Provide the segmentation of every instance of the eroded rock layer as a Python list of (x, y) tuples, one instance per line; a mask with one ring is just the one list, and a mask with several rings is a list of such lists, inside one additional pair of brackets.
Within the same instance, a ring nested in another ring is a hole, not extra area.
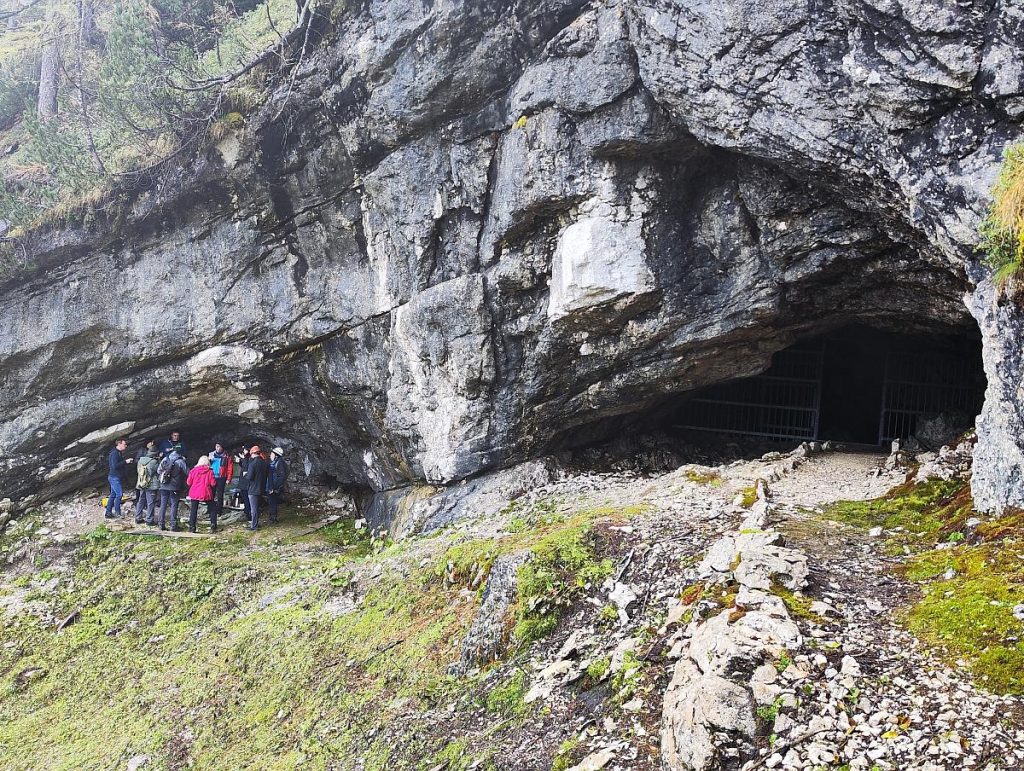
[[(309, 478), (376, 491), (443, 485), (537, 454), (606, 417), (643, 412), (677, 393), (763, 370), (772, 354), (800, 337), (858, 322), (899, 330), (947, 331), (974, 327), (963, 301), (977, 228), (1004, 144), (1018, 136), (1024, 108), (1024, 71), (1017, 52), (1024, 17), (1009, 4), (912, 1), (817, 4), (661, 0), (415, 3), (375, 0), (340, 15), (302, 69), (283, 112), (284, 92), (192, 167), (138, 195), (118, 219), (36, 235), (31, 246), (35, 268), (0, 287), (1, 498), (51, 494), (102, 474), (101, 449), (118, 432), (140, 436), (178, 426), (197, 441), (257, 434), (289, 448)], [(993, 474), (981, 474), (979, 500), (993, 506), (1024, 502), (1019, 433), (1014, 432), (1021, 364), (1004, 356), (1013, 325), (994, 310), (995, 293), (983, 283), (970, 302), (985, 339), (990, 387), (978, 458), (1000, 446), (1013, 449)]]

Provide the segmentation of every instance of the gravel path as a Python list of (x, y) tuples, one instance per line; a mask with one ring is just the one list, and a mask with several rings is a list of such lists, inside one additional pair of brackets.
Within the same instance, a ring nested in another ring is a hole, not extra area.
[(781, 506), (789, 508), (815, 508), (840, 500), (866, 500), (882, 496), (890, 489), (904, 480), (905, 472), (885, 470), (886, 455), (871, 453), (831, 452), (810, 457), (795, 472), (785, 475), (771, 487), (774, 501)]
[(765, 751), (762, 767), (789, 769), (835, 768), (922, 771), (1024, 769), (1024, 700), (1017, 697), (1000, 697), (978, 688), (966, 674), (937, 659), (896, 622), (900, 612), (914, 597), (916, 588), (896, 577), (891, 570), (901, 561), (885, 553), (884, 539), (868, 537), (864, 532), (821, 518), (814, 510), (835, 500), (876, 498), (903, 478), (892, 472), (875, 475), (884, 460), (883, 456), (836, 453), (813, 458), (771, 487), (778, 517), (776, 526), (786, 534), (789, 544), (809, 554), (812, 570), (807, 594), (830, 605), (826, 621), (801, 621), (802, 630), (812, 642), (812, 651), (798, 659), (798, 667), (781, 675), (801, 704), (792, 714), (780, 714), (776, 747)]

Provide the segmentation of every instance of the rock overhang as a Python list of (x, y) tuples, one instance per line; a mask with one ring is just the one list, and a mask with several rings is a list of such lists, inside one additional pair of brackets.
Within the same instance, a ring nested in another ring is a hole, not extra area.
[[(8, 368), (0, 386), (7, 412), (0, 423), (7, 491), (43, 490), (39, 475), (65, 462), (61, 448), (92, 431), (129, 420), (141, 426), (183, 424), (194, 434), (265, 432), (310, 455), (313, 474), (378, 491), (419, 483), (446, 484), (544, 451), (560, 431), (643, 409), (664, 396), (763, 369), (773, 352), (800, 336), (858, 320), (883, 327), (964, 324), (965, 267), (999, 146), (1015, 131), (1005, 109), (1016, 97), (1010, 78), (993, 79), (991, 101), (976, 101), (960, 75), (935, 81), (862, 44), (878, 20), (868, 12), (810, 17), (806, 7), (757, 15), (756, 31), (705, 3), (681, 21), (675, 2), (648, 0), (583, 11), (584, 3), (550, 2), (524, 13), (493, 3), (461, 16), (458, 8), (413, 11), (374, 31), (358, 13), (321, 56), (345, 64), (310, 79), (305, 87), (328, 101), (349, 92), (346, 110), (319, 109), (311, 100), (294, 109), (294, 129), (256, 120), (226, 170), (215, 157), (200, 163), (193, 182), (149, 196), (117, 237), (73, 231), (48, 235), (41, 255), (70, 255), (54, 274), (6, 284), (0, 303), (9, 325), (0, 353)], [(943, 33), (959, 45), (956, 71), (983, 73), (1001, 39), (978, 31), (1005, 20), (980, 6)], [(444, 53), (431, 65), (441, 77), (412, 88), (405, 67), (435, 48)], [(935, 33), (908, 11), (900, 27), (921, 50), (935, 55)], [(139, 294), (114, 313), (98, 299), (127, 275)], [(527, 44), (513, 55), (498, 40), (514, 29)], [(385, 53), (405, 34), (420, 41), (394, 57)], [(100, 474), (98, 446), (77, 480)], [(469, 88), (468, 62), (493, 89)], [(170, 320), (153, 279), (176, 298)], [(693, 55), (704, 48), (722, 51), (720, 59)], [(366, 54), (348, 62), (344, 50)]]

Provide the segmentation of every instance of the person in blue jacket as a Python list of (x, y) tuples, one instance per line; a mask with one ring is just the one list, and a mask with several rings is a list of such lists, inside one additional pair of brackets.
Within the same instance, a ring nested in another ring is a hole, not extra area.
[(127, 449), (127, 438), (119, 437), (116, 441), (114, 447), (108, 455), (108, 480), (110, 487), (110, 491), (105, 510), (105, 518), (121, 518), (121, 500), (123, 493), (123, 484), (127, 474), (128, 466), (134, 459), (124, 457)]

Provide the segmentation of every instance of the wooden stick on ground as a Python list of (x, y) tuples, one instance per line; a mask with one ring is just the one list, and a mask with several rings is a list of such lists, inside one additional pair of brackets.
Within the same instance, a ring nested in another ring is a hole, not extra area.
[(319, 530), (338, 521), (342, 518), (341, 515), (332, 515), (325, 520), (317, 523), (296, 533), (295, 536), (302, 536), (310, 534)]

